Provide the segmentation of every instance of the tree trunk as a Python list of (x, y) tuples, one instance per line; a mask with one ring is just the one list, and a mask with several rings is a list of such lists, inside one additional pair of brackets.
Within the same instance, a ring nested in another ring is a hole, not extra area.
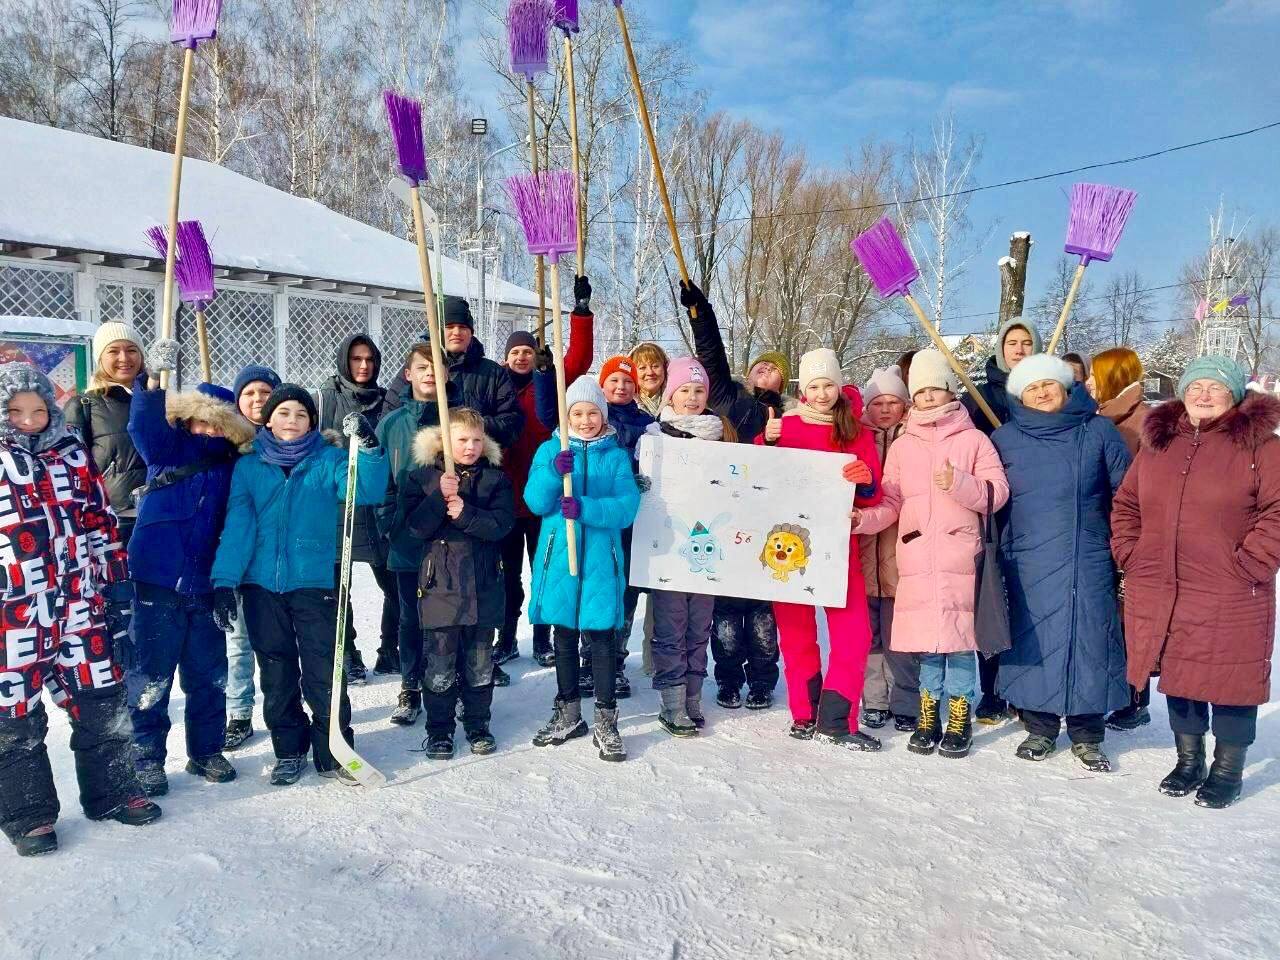
[(1025, 303), (1025, 292), (1027, 265), (1033, 242), (1029, 232), (1017, 232), (1010, 239), (1010, 251), (1008, 257), (1002, 258), (999, 262), (1001, 285), (998, 325), (1002, 325), (1011, 318), (1022, 314)]

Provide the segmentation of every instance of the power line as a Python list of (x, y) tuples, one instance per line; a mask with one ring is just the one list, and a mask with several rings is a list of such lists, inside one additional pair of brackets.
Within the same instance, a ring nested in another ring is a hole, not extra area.
[[(1124, 158), (1096, 162), (1052, 172), (966, 188), (956, 191), (916, 197), (911, 199), (804, 211), (781, 211), (719, 219), (719, 224), (817, 216), (835, 213), (849, 213), (880, 210), (900, 205), (904, 206), (971, 195), (982, 192), (1042, 181), (1075, 174), (1145, 161), (1174, 153), (1249, 136), (1280, 127), (1280, 119), (1244, 130), (1168, 147)], [(592, 225), (636, 225), (639, 221), (632, 219), (592, 220)], [(695, 226), (695, 221), (677, 220), (679, 226)]]

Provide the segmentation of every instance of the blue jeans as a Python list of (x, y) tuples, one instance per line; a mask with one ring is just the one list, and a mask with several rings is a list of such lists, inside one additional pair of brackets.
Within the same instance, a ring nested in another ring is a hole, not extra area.
[(170, 727), (169, 702), (175, 671), (185, 696), (185, 732), (188, 758), (201, 759), (221, 752), (226, 721), (225, 691), (227, 664), (225, 636), (212, 619), (212, 594), (185, 596), (168, 589), (144, 583), (135, 583), (135, 600), (131, 634), (132, 652), (125, 678), (127, 701), (132, 721), (135, 757), (139, 764), (163, 764)]
[(920, 654), (920, 689), (928, 692), (931, 698), (941, 701), (954, 697), (964, 697), (972, 706), (976, 700), (978, 681), (978, 669), (976, 655), (971, 651), (943, 654)]
[(418, 607), (418, 572), (398, 572), (393, 573), (397, 583), (399, 607), (398, 642), (403, 690), (422, 690), (424, 665), (424, 638), (420, 623)]
[(228, 670), (226, 689), (226, 707), (230, 719), (248, 720), (252, 718), (256, 694), (254, 680), (255, 661), (247, 630), (243, 601), (237, 594), (238, 614), (232, 633), (226, 635)]

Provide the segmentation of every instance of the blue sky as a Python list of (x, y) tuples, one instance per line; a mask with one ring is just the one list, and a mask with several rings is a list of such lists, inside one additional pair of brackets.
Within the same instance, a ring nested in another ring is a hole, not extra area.
[[(709, 93), (711, 105), (784, 133), (818, 161), (839, 166), (847, 150), (870, 138), (903, 142), (909, 137), (927, 138), (931, 122), (942, 113), (953, 112), (960, 130), (982, 136), (984, 153), (974, 181), (990, 183), (1143, 153), (1280, 120), (1280, 0), (953, 0), (633, 0), (626, 5), (672, 39), (683, 38), (696, 65), (695, 83)], [(1138, 269), (1148, 287), (1174, 282), (1184, 261), (1204, 246), (1208, 215), (1223, 197), (1228, 211), (1258, 222), (1280, 223), (1280, 128), (1238, 140), (1080, 176), (1139, 190), (1140, 198), (1114, 262), (1089, 268), (1097, 285), (1113, 270)], [(1038, 242), (1030, 262), (1029, 296), (1035, 300), (1063, 240), (1071, 176), (976, 195), (969, 213), (980, 236), (994, 220), (995, 229), (948, 308), (949, 315), (993, 309), (999, 289), (995, 266), (1014, 230), (1029, 229)], [(984, 328), (982, 319), (951, 323), (951, 331)], [(1162, 315), (1172, 316), (1172, 297), (1161, 294)]]

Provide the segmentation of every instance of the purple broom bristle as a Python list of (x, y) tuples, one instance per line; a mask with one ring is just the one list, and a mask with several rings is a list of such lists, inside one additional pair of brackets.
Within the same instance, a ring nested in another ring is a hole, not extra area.
[(202, 309), (215, 298), (214, 267), (207, 238), (199, 221), (180, 221), (177, 230), (177, 244), (178, 256), (175, 271), (181, 298), (184, 302), (194, 304), (196, 309)]
[(851, 242), (852, 251), (876, 287), (880, 298), (908, 294), (910, 285), (921, 273), (890, 219), (886, 216)]
[(579, 32), (580, 27), (579, 6), (578, 0), (555, 0), (555, 25), (567, 34)]
[(556, 17), (556, 8), (552, 0), (511, 0), (507, 15), (507, 31), (510, 53), (511, 68), (513, 73), (522, 74), (531, 82), (539, 73), (547, 72), (549, 53), (549, 31)]
[(577, 200), (576, 181), (571, 171), (545, 171), (537, 174), (524, 174), (511, 177), (505, 183), (505, 190), (524, 231), (530, 255), (548, 255), (554, 262), (560, 256), (576, 249), (578, 233)]
[(171, 42), (193, 49), (202, 41), (216, 38), (217, 24), (222, 5), (222, 0), (174, 0), (171, 21)]
[(1138, 194), (1128, 189), (1099, 184), (1078, 183), (1073, 186), (1070, 201), (1070, 209), (1065, 251), (1080, 256), (1085, 264), (1092, 260), (1106, 262), (1111, 260)]
[(384, 101), (397, 156), (397, 161), (402, 177), (414, 186), (426, 181), (428, 176), (423, 135), (421, 103), (387, 89), (384, 93)]
[(167, 235), (164, 227), (158, 225), (150, 228), (146, 231), (149, 244), (155, 249), (161, 259), (167, 258), (168, 245), (167, 240)]

